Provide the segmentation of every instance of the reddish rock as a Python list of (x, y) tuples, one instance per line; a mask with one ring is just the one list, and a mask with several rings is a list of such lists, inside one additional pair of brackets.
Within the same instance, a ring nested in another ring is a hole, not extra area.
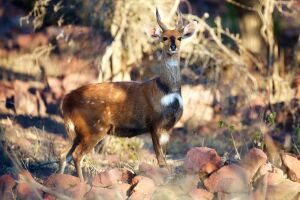
[(213, 194), (207, 191), (208, 190), (200, 189), (196, 189), (198, 188), (191, 190), (189, 193), (189, 194), (192, 198), (194, 200), (212, 200), (213, 198)]
[(181, 178), (176, 180), (173, 184), (179, 186), (185, 193), (189, 193), (188, 192), (197, 188), (198, 184), (200, 181), (199, 176), (192, 174), (187, 174), (185, 175)]
[(43, 200), (56, 200), (58, 199), (53, 196), (46, 194), (45, 194), (43, 198)]
[(249, 200), (265, 200), (266, 195), (266, 191), (268, 178), (268, 174), (267, 173), (269, 172), (266, 172), (266, 174), (260, 177), (257, 182), (256, 182), (254, 187), (255, 189), (250, 193), (248, 198), (246, 199)]
[(13, 84), (14, 84), (15, 93), (14, 100), (14, 104), (17, 114), (29, 115), (36, 116), (44, 116), (46, 113), (46, 107), (41, 97), (39, 90), (36, 88), (31, 87), (29, 84), (18, 80), (15, 80)]
[(113, 189), (117, 194), (118, 192), (118, 196), (120, 196), (124, 199), (128, 198), (128, 196), (129, 196), (131, 192), (130, 187), (131, 189), (131, 185), (127, 183), (119, 183), (121, 184), (116, 184), (110, 187), (109, 189)]
[(85, 197), (80, 199), (91, 200), (121, 200), (123, 199), (121, 195), (120, 191), (119, 191), (112, 189), (97, 187), (92, 187), (92, 189), (87, 192), (84, 196)]
[[(50, 176), (49, 176), (47, 180), (44, 183), (44, 185), (54, 191), (65, 195), (75, 199), (81, 199), (90, 188), (91, 187), (85, 184), (86, 183), (81, 182), (79, 178), (70, 175), (64, 174), (54, 174)], [(46, 198), (50, 198), (51, 195), (47, 194), (43, 197)]]
[(152, 196), (152, 199), (165, 200), (189, 199), (192, 198), (185, 194), (184, 192), (179, 186), (173, 185), (162, 185), (164, 186), (157, 187), (157, 188)]
[(145, 194), (136, 192), (134, 193), (130, 196), (128, 200), (151, 200), (152, 199), (150, 194)]
[[(218, 192), (217, 195), (217, 199), (220, 200), (236, 200), (234, 199), (241, 200), (250, 200), (248, 199), (249, 197), (248, 193), (232, 193)], [(256, 200), (258, 200), (257, 198)]]
[(185, 168), (189, 171), (195, 173), (203, 172), (203, 171), (207, 173), (211, 173), (220, 167), (221, 163), (221, 159), (220, 157), (215, 150), (210, 148), (204, 147), (195, 147), (188, 151), (184, 164)]
[(253, 177), (257, 172), (259, 168), (265, 164), (266, 164), (267, 159), (267, 155), (261, 150), (257, 148), (253, 148), (248, 151), (244, 157), (240, 162), (240, 166), (244, 168), (247, 171), (249, 179), (252, 179)]
[(14, 198), (13, 191), (12, 191), (14, 187), (16, 184), (16, 182), (11, 175), (4, 175), (0, 177), (0, 199), (11, 200), (15, 199)]
[(300, 162), (297, 158), (287, 154), (283, 154), (282, 157), (283, 164), (287, 167), (288, 171), (288, 175), (291, 180), (298, 182), (300, 182)]
[(136, 186), (133, 188), (133, 192), (136, 192), (144, 194), (152, 194), (155, 190), (156, 189), (155, 184), (153, 180), (149, 178), (144, 176), (138, 175), (139, 176), (135, 176), (132, 180), (132, 184)]
[(225, 166), (210, 175), (204, 182), (205, 187), (211, 192), (223, 192), (227, 193), (242, 192), (248, 192), (249, 190), (250, 181), (251, 181), (248, 177), (247, 171), (238, 165), (233, 164), (231, 165)]
[(19, 181), (17, 187), (16, 186), (17, 199), (28, 200), (37, 200), (41, 199), (42, 193), (42, 192), (35, 188), (32, 183), (36, 182), (35, 181), (29, 172), (24, 170), (25, 171), (21, 171), (18, 176), (19, 176)]
[(262, 176), (268, 173), (269, 171), (270, 173), (273, 169), (273, 167), (271, 163), (267, 163), (263, 165), (259, 168), (259, 169), (257, 173), (258, 173), (258, 176)]
[(276, 185), (280, 183), (285, 180), (283, 173), (269, 172), (267, 175), (267, 184), (270, 185)]
[(151, 178), (153, 181), (154, 179), (155, 184), (158, 185), (162, 184), (164, 182), (164, 178), (169, 174), (167, 169), (163, 168), (160, 168), (156, 166), (153, 166), (149, 164), (145, 163), (141, 163), (139, 166), (140, 175), (142, 175)]
[(122, 176), (121, 181), (124, 183), (130, 183), (131, 185), (132, 180), (135, 175), (134, 173), (126, 169), (123, 169), (122, 172)]
[(251, 193), (248, 200), (265, 200), (267, 189), (267, 188), (271, 186), (275, 186), (281, 183), (286, 180), (284, 177), (283, 172), (280, 170), (273, 170), (273, 172), (268, 172), (264, 175), (258, 178), (258, 179), (254, 184), (254, 191), (252, 192)]
[(106, 187), (111, 186), (115, 184), (121, 183), (122, 181), (122, 174), (123, 176), (122, 170), (114, 168), (114, 169), (107, 170), (103, 172), (98, 173), (94, 178), (92, 182), (92, 185), (98, 187)]
[(266, 200), (294, 200), (298, 198), (299, 200), (300, 196), (300, 183), (294, 182), (290, 180), (286, 179), (284, 179), (281, 183), (274, 185), (268, 185), (266, 195)]

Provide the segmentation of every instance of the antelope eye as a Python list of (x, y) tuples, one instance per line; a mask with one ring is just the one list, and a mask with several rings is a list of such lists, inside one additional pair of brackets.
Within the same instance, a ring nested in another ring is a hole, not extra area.
[(167, 37), (163, 37), (163, 41), (166, 41), (168, 38)]
[(182, 37), (180, 37), (176, 38), (180, 41), (182, 40)]

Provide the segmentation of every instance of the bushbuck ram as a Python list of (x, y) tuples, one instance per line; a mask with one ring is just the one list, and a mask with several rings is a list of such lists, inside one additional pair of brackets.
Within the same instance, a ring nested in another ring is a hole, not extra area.
[(156, 16), (157, 22), (160, 28), (154, 28), (149, 30), (149, 35), (163, 43), (160, 73), (158, 77), (152, 79), (144, 82), (108, 82), (86, 85), (72, 91), (65, 96), (62, 105), (62, 110), (65, 126), (70, 142), (63, 150), (60, 155), (60, 167), (59, 172), (63, 174), (66, 164), (66, 157), (72, 155), (77, 173), (81, 180), (83, 180), (81, 167), (81, 163), (85, 155), (89, 152), (108, 134), (124, 137), (131, 137), (150, 132), (159, 166), (165, 166), (166, 163), (163, 150), (169, 139), (169, 132), (180, 118), (183, 111), (183, 106), (181, 94), (180, 58), (179, 53), (181, 40), (189, 37), (194, 33), (196, 26), (196, 22), (191, 22), (183, 27), (183, 22), (180, 12), (176, 28), (170, 31), (161, 20), (158, 10), (156, 8)]

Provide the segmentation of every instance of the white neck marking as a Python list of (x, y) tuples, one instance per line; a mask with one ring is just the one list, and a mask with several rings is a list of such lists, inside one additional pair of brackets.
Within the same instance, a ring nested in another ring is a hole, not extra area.
[(163, 106), (167, 106), (171, 104), (177, 99), (181, 108), (183, 107), (183, 103), (182, 98), (179, 94), (175, 92), (176, 93), (171, 93), (166, 95), (162, 97), (161, 102), (161, 103)]

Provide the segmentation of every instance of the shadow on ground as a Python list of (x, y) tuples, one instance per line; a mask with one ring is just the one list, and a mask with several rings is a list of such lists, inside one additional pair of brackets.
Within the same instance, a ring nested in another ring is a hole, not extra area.
[(19, 124), (24, 128), (34, 127), (45, 131), (61, 135), (65, 135), (65, 131), (64, 126), (63, 124), (56, 121), (50, 118), (46, 117), (39, 117), (23, 115), (18, 115), (4, 114), (0, 114), (0, 119), (6, 119), (8, 118), (13, 120)]

